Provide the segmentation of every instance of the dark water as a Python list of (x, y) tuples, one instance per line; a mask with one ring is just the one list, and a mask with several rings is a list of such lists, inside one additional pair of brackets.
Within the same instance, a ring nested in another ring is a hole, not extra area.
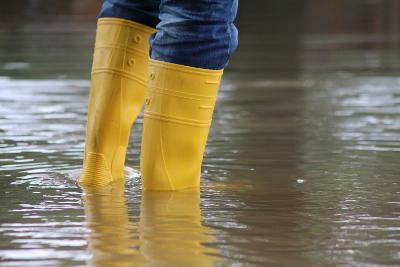
[[(138, 168), (141, 117), (134, 128), (126, 167), (127, 183), (98, 191), (84, 191), (75, 184), (81, 166), (84, 142), (84, 130), (89, 87), (88, 77), (93, 39), (94, 23), (59, 23), (47, 25), (36, 23), (5, 27), (0, 32), (0, 153), (0, 266), (337, 266), (400, 266), (400, 80), (397, 76), (398, 52), (387, 47), (365, 51), (351, 47), (347, 49), (332, 48), (322, 53), (319, 48), (339, 41), (337, 37), (281, 35), (274, 36), (243, 34), (241, 48), (224, 76), (204, 161), (201, 191), (161, 193), (141, 192)], [(352, 36), (359, 44), (372, 41), (358, 36)], [(257, 46), (269, 49), (252, 49)], [(280, 46), (279, 41), (289, 45)]]

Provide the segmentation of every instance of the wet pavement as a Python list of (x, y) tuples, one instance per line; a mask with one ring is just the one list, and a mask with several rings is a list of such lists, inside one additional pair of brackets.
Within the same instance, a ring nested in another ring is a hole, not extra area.
[[(223, 80), (204, 161), (201, 191), (165, 193), (141, 192), (139, 166), (141, 116), (134, 128), (126, 166), (127, 183), (98, 191), (83, 190), (74, 183), (81, 168), (89, 84), (88, 79), (94, 34), (94, 22), (68, 23), (61, 21), (45, 28), (41, 22), (0, 29), (0, 199), (0, 266), (329, 266), (400, 266), (400, 87), (398, 50), (390, 48), (361, 50), (356, 47), (320, 49), (339, 41), (337, 37), (271, 34), (260, 37), (249, 31), (241, 36), (241, 46)], [(361, 45), (377, 39), (352, 36)], [(254, 49), (257, 45), (266, 49)]]

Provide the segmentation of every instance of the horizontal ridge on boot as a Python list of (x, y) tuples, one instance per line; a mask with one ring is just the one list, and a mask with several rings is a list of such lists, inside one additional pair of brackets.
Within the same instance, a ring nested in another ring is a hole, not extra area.
[[(222, 71), (202, 69), (186, 66), (183, 68), (179, 65), (173, 63), (161, 62), (151, 59), (149, 69), (149, 85), (145, 102), (146, 108), (144, 114), (145, 117), (176, 123), (184, 124), (199, 127), (209, 127), (212, 120), (212, 115), (218, 91)], [(177, 107), (173, 109), (164, 109), (166, 104)], [(157, 67), (157, 74), (152, 70)]]
[(101, 38), (96, 38), (95, 49), (93, 59), (92, 75), (103, 73), (117, 74), (136, 81), (147, 87), (147, 70), (136, 66), (143, 66), (143, 64), (148, 64), (149, 45), (148, 36), (156, 31), (151, 28), (131, 21), (111, 18), (100, 18), (98, 22), (97, 35)]

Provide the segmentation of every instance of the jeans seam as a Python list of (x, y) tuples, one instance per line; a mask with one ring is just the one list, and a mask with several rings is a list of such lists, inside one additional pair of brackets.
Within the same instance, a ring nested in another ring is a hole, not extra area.
[(229, 58), (231, 53), (231, 49), (232, 43), (231, 45), (232, 40), (232, 36), (231, 34), (232, 30), (228, 22), (227, 25), (229, 38), (228, 43), (228, 52), (226, 56), (226, 58), (224, 62), (226, 62), (224, 66), (221, 68), (225, 68), (226, 65), (229, 60)]

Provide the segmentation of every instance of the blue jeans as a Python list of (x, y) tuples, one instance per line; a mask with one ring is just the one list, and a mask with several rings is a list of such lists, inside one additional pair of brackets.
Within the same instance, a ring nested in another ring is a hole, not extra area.
[(209, 69), (223, 69), (228, 63), (230, 57), (237, 47), (238, 41), (238, 33), (236, 28), (233, 23), (237, 12), (238, 0), (105, 0), (101, 11), (98, 17), (110, 17), (127, 19), (155, 28), (159, 31), (151, 37), (150, 44), (151, 48), (150, 57), (157, 60), (195, 67)]

